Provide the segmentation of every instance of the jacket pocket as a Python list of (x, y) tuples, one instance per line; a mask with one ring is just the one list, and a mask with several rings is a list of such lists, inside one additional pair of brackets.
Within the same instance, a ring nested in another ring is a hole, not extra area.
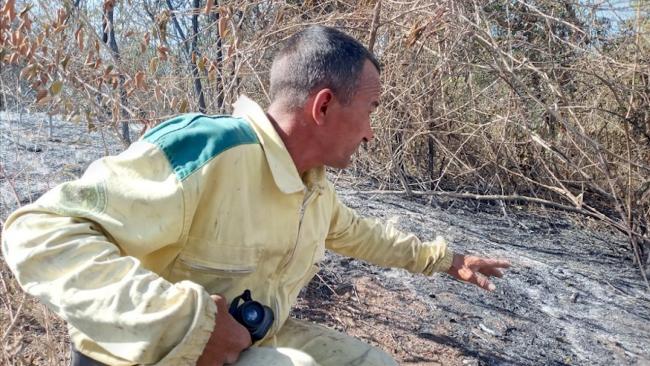
[(220, 277), (239, 277), (246, 276), (256, 271), (259, 263), (261, 250), (256, 247), (251, 247), (243, 245), (227, 245), (208, 240), (191, 237), (185, 249), (180, 253), (177, 263), (177, 268), (182, 271), (186, 271), (205, 274)]

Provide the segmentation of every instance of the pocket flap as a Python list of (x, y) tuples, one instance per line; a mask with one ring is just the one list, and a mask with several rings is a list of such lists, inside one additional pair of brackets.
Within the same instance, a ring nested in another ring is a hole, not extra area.
[(249, 247), (242, 245), (226, 245), (213, 241), (197, 238), (190, 238), (186, 247), (180, 254), (179, 259), (187, 265), (197, 270), (210, 271), (222, 271), (248, 273), (255, 271), (259, 262), (261, 249), (256, 247)]

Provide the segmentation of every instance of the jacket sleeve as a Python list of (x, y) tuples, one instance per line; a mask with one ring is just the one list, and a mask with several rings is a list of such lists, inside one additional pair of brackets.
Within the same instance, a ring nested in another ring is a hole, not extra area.
[(161, 269), (165, 264), (146, 260), (154, 254), (164, 257), (180, 244), (187, 225), (182, 189), (163, 154), (153, 145), (138, 141), (120, 155), (101, 159), (92, 164), (82, 178), (60, 185), (47, 193), (34, 203), (18, 210), (7, 219), (2, 237), (2, 254), (22, 287), (29, 293), (37, 297), (74, 328), (116, 359), (102, 362), (114, 364), (146, 364), (193, 365), (201, 353), (214, 327), (216, 307), (209, 295), (201, 286), (188, 281), (172, 284), (152, 271)]
[(340, 202), (333, 189), (330, 185), (329, 189), (333, 198), (333, 211), (326, 246), (329, 249), (344, 255), (365, 260), (384, 267), (400, 267), (414, 273), (422, 273), (427, 275), (448, 270), (451, 266), (453, 254), (441, 236), (430, 242), (423, 242), (414, 235), (401, 232), (389, 224), (385, 224), (375, 219), (359, 217), (354, 211)]

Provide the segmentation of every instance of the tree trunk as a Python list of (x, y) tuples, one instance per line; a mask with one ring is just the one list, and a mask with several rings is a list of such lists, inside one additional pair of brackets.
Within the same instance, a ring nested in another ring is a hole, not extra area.
[(432, 136), (428, 136), (427, 140), (428, 146), (428, 167), (430, 183), (429, 184), (429, 189), (434, 191), (435, 187), (435, 177), (436, 179), (435, 166), (436, 154), (434, 141)]
[(202, 113), (206, 113), (206, 108), (204, 94), (202, 89), (202, 85), (197, 64), (200, 54), (198, 48), (198, 36), (199, 28), (198, 15), (200, 11), (200, 0), (193, 0), (192, 30), (192, 36), (191, 49), (195, 57), (190, 59), (193, 60), (191, 67), (194, 80), (194, 88), (198, 98), (199, 110)]
[(193, 77), (194, 88), (198, 99), (199, 111), (202, 113), (206, 113), (206, 109), (204, 93), (202, 89), (202, 85), (198, 68), (196, 63), (200, 57), (200, 54), (198, 50), (198, 31), (199, 27), (198, 20), (198, 15), (200, 11), (200, 0), (193, 0), (192, 10), (193, 14), (192, 19), (192, 24), (193, 32), (192, 34), (191, 49), (188, 45), (188, 40), (175, 14), (175, 10), (172, 5), (170, 0), (165, 0), (171, 14), (172, 21), (184, 47), (185, 52), (189, 60), (189, 67)]
[[(219, 32), (214, 32), (216, 38), (215, 42), (216, 48), (216, 57), (217, 55), (216, 66), (217, 70), (215, 83), (216, 85), (216, 108), (218, 109), (218, 113), (223, 113), (224, 103), (224, 86), (222, 74), (223, 70), (223, 59), (222, 36)], [(210, 20), (214, 26), (215, 25), (218, 24), (220, 16), (220, 12), (216, 11), (210, 15)], [(207, 0), (209, 1), (213, 1), (213, 8), (216, 9), (219, 7), (219, 0)]]
[[(114, 5), (110, 4), (104, 8), (103, 31), (103, 40), (110, 48), (116, 61), (119, 63), (120, 59), (120, 54), (115, 37), (114, 26)], [(131, 140), (128, 122), (126, 121), (129, 117), (127, 110), (124, 107), (128, 105), (125, 87), (125, 76), (120, 72), (119, 75), (120, 99), (121, 111), (121, 115), (124, 120), (121, 124), (121, 136), (124, 143), (128, 145), (131, 144)]]

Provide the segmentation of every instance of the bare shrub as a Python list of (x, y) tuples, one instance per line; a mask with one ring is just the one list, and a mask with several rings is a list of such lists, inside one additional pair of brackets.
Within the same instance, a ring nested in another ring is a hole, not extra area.
[(267, 75), (273, 51), (284, 38), (309, 24), (332, 24), (368, 43), (383, 64), (383, 106), (375, 117), (376, 140), (359, 154), (351, 170), (373, 177), (383, 189), (402, 189), (405, 193), (439, 195), (500, 201), (529, 201), (581, 213), (602, 221), (627, 234), (640, 268), (648, 256), (650, 207), (650, 132), (649, 9), (645, 1), (626, 8), (566, 0), (506, 1), (361, 1), (357, 2), (323, 1), (147, 1), (136, 3), (105, 0), (101, 9), (83, 1), (35, 4), (3, 0), (0, 25), (3, 107), (60, 114), (85, 124), (88, 129), (110, 128), (121, 134), (126, 145), (130, 140), (129, 125), (147, 128), (175, 114), (188, 111), (226, 113), (240, 92), (267, 103)]

